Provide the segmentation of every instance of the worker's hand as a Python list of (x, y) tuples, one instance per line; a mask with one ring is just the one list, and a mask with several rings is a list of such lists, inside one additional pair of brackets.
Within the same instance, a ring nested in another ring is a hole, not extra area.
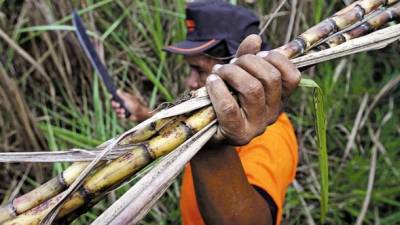
[[(235, 61), (234, 59), (231, 64), (213, 66), (213, 73), (207, 79), (206, 86), (209, 94), (219, 122), (219, 128), (215, 139), (225, 139), (229, 144), (236, 145), (244, 145), (257, 136), (263, 133), (267, 126), (275, 122), (281, 112), (285, 101), (296, 88), (300, 80), (300, 73), (295, 66), (287, 57), (275, 52), (259, 52), (261, 44), (261, 38), (256, 35), (249, 35), (241, 44), (238, 50)], [(238, 97), (237, 102), (228, 88), (228, 86), (232, 88), (238, 93)]]
[[(131, 113), (131, 116), (127, 119), (134, 121), (141, 121), (145, 120), (150, 117), (151, 117), (151, 113), (150, 111), (145, 105), (138, 97), (122, 91), (118, 89), (117, 93), (119, 97), (123, 100), (126, 107)], [(118, 118), (125, 119), (125, 110), (118, 102), (111, 100), (112, 107), (117, 114)]]

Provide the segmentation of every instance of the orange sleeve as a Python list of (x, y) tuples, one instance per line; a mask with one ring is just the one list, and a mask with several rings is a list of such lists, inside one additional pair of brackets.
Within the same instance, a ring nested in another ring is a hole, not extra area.
[[(274, 201), (278, 209), (276, 220), (276, 224), (280, 224), (282, 219), (282, 212), (285, 195), (288, 186), (293, 180), (295, 176), (298, 158), (298, 148), (296, 139), (293, 128), (289, 120), (285, 114), (281, 114), (277, 121), (273, 125), (269, 126), (263, 134), (255, 138), (247, 145), (236, 148), (249, 183), (259, 187), (266, 191)], [(184, 225), (203, 225), (204, 223), (199, 212), (196, 200), (190, 166), (187, 165), (184, 173), (180, 203), (181, 209), (182, 221)]]

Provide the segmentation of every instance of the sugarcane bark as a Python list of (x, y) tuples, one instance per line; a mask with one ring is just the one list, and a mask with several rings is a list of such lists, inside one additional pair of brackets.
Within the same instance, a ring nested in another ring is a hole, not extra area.
[(279, 48), (275, 50), (289, 58), (292, 58), (299, 55), (304, 53), (309, 50), (312, 46), (320, 40), (327, 37), (331, 34), (338, 31), (343, 29), (356, 22), (362, 20), (363, 17), (380, 6), (384, 5), (387, 2), (384, 0), (364, 0), (358, 2), (351, 7), (336, 15), (330, 18), (326, 19), (320, 23), (309, 29), (302, 34), (294, 40)]
[(340, 44), (355, 38), (360, 37), (374, 31), (379, 28), (383, 26), (389, 22), (398, 19), (400, 15), (400, 3), (397, 3), (392, 6), (386, 9), (377, 9), (379, 10), (376, 15), (369, 19), (365, 22), (358, 26), (342, 34), (333, 37), (326, 42), (321, 44), (322, 45), (317, 46), (317, 50), (321, 50), (334, 47)]
[[(153, 138), (146, 143), (140, 146), (135, 146), (132, 151), (114, 160), (99, 170), (93, 175), (87, 178), (82, 188), (71, 196), (63, 205), (59, 212), (58, 219), (74, 211), (95, 197), (103, 193), (116, 184), (124, 181), (141, 168), (145, 166), (154, 159), (168, 153), (180, 145), (197, 132), (206, 126), (216, 118), (213, 108), (209, 106), (195, 113), (187, 119), (183, 121), (176, 121), (171, 127), (166, 127), (160, 131), (160, 135)], [(32, 209), (5, 223), (5, 225), (31, 225), (38, 224), (46, 215), (62, 195), (60, 194)]]
[(60, 174), (59, 176), (55, 177), (39, 187), (15, 199), (8, 204), (4, 206), (0, 207), (0, 223), (8, 220), (13, 218), (18, 215), (28, 210), (57, 195), (67, 187), (78, 177), (81, 172), (89, 163), (83, 162), (79, 162), (73, 164)]
[[(21, 196), (14, 199), (10, 203), (0, 207), (0, 223), (7, 221), (37, 206), (47, 200), (55, 196), (70, 186), (89, 163), (87, 162), (75, 162), (58, 176), (53, 178), (49, 181), (35, 189)], [(121, 146), (138, 143), (146, 140), (158, 132), (165, 126), (176, 120), (176, 118), (168, 118), (164, 119), (161, 119), (150, 124), (142, 129), (138, 130), (124, 138), (118, 145)]]

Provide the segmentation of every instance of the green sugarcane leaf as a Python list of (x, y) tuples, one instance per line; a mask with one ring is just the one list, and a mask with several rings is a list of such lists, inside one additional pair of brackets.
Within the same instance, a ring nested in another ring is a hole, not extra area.
[(50, 124), (42, 123), (39, 123), (38, 126), (46, 135), (51, 128), (52, 134), (56, 138), (60, 140), (64, 141), (80, 148), (84, 148), (89, 149), (102, 143), (102, 141), (101, 140), (91, 139), (87, 138), (87, 136), (67, 129), (58, 127)]
[(322, 90), (316, 82), (310, 79), (306, 79), (302, 78), (300, 82), (300, 86), (309, 88), (313, 88), (314, 113), (315, 115), (315, 126), (317, 134), (317, 139), (319, 155), (319, 161), (321, 185), (321, 194), (320, 198), (321, 204), (321, 224), (325, 221), (328, 208), (329, 181), (328, 164), (327, 142), (326, 137), (326, 129), (327, 131), (326, 123), (326, 119), (324, 109), (324, 103), (323, 94)]

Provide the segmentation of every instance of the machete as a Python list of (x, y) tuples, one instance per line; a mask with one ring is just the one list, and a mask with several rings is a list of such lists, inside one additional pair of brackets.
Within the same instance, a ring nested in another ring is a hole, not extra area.
[(100, 76), (107, 89), (112, 96), (112, 99), (117, 102), (121, 105), (121, 107), (125, 109), (125, 117), (128, 118), (130, 117), (131, 113), (126, 107), (123, 100), (117, 95), (117, 89), (110, 75), (97, 54), (93, 45), (90, 41), (86, 33), (86, 28), (85, 28), (81, 19), (77, 12), (74, 9), (73, 14), (73, 23), (80, 43), (84, 50), (92, 65)]

